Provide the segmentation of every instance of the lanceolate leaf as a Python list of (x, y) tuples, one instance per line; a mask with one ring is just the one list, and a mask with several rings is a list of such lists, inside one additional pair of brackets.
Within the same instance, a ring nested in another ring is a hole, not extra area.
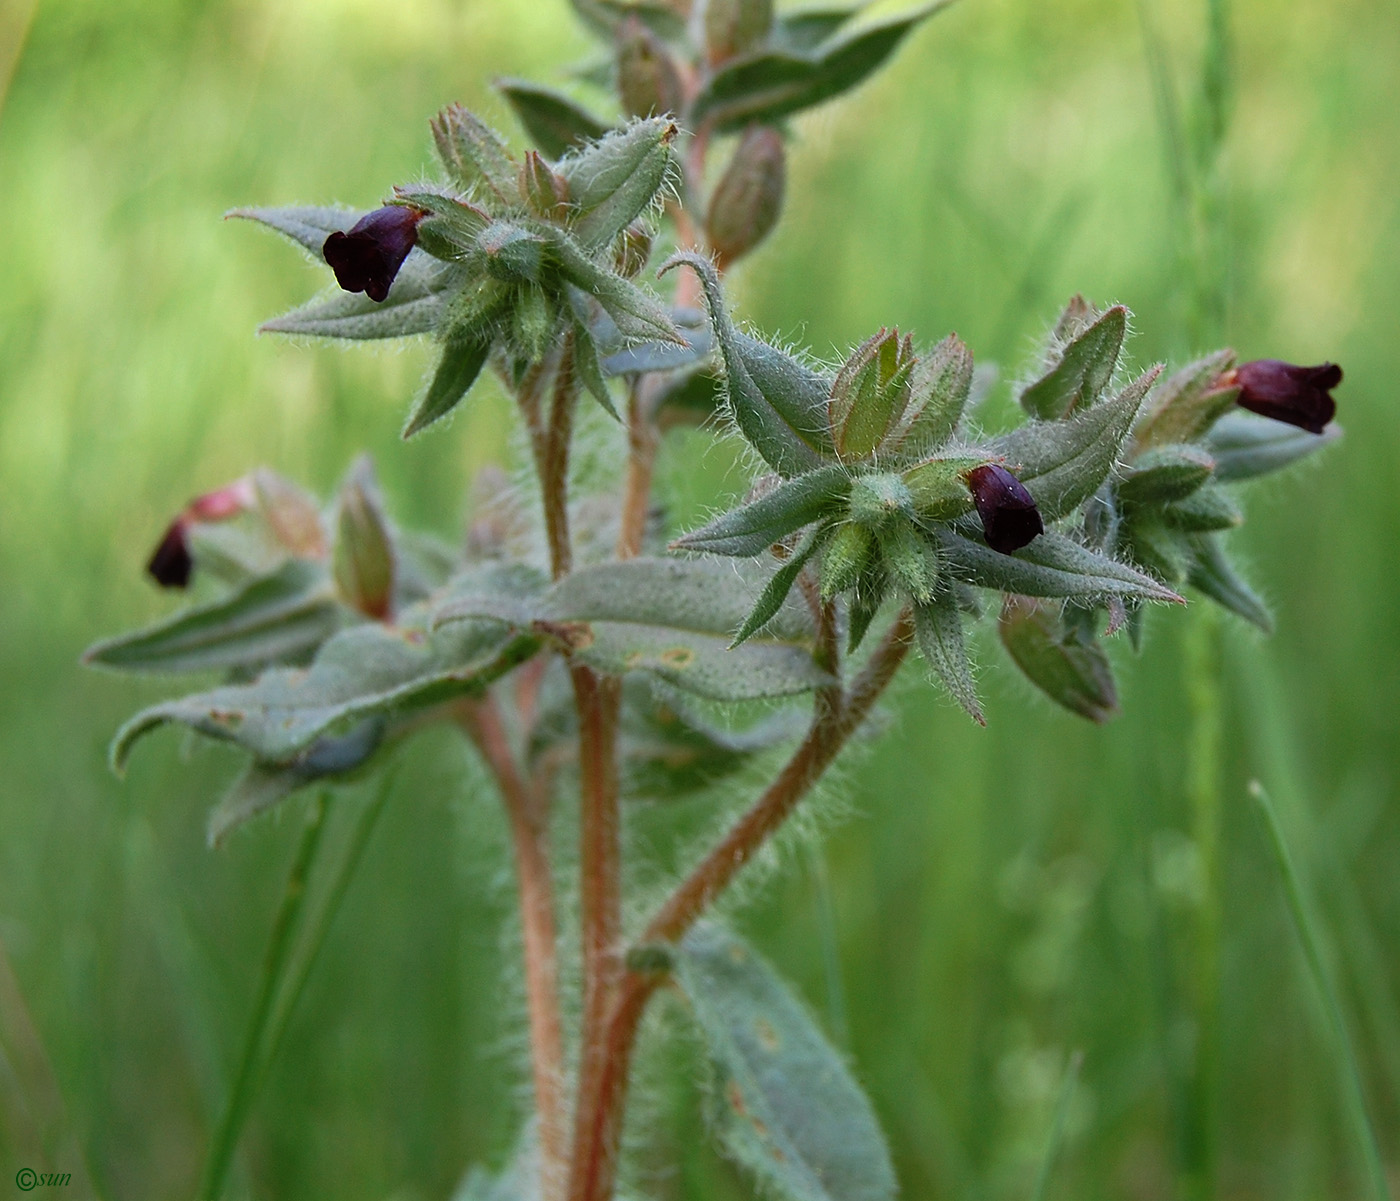
[(1061, 418), (1079, 409), (1091, 406), (1111, 380), (1125, 334), (1128, 312), (1119, 304), (1111, 308), (1074, 338), (1061, 350), (1058, 364), (1022, 393), (1021, 403), (1033, 416), (1048, 420)]
[(330, 292), (262, 325), (261, 331), (356, 340), (391, 338), (431, 332), (438, 327), (445, 310), (445, 295), (462, 280), (462, 268), (438, 262), (417, 248), (410, 253), (383, 302), (375, 302), (362, 293)]
[(1228, 481), (1250, 479), (1282, 468), (1330, 444), (1342, 435), (1340, 429), (1332, 424), (1320, 436), (1281, 422), (1242, 413), (1230, 413), (1219, 420), (1210, 431), (1205, 444), (1216, 459), (1216, 479)]
[(427, 390), (415, 405), (403, 431), (403, 438), (409, 438), (448, 414), (460, 402), (477, 378), (489, 355), (490, 343), (486, 341), (450, 340), (444, 346), (441, 359)]
[(764, 1191), (785, 1201), (894, 1201), (896, 1183), (888, 1152), (871, 1106), (838, 1053), (828, 1043), (797, 998), (747, 945), (718, 926), (702, 924), (690, 931), (675, 953), (675, 974), (704, 1037), (714, 1069), (711, 1121), (727, 1153), (756, 1176)]
[(1188, 570), (1188, 583), (1225, 608), (1255, 625), (1265, 633), (1273, 633), (1273, 620), (1265, 603), (1237, 573), (1227, 559), (1217, 536), (1201, 535), (1190, 540), (1194, 558)]
[(841, 509), (850, 493), (852, 480), (847, 468), (834, 463), (784, 481), (765, 495), (717, 518), (701, 529), (684, 536), (674, 543), (677, 548), (740, 557), (758, 554), (788, 534), (818, 519), (835, 514)]
[(761, 51), (735, 60), (714, 74), (693, 102), (690, 120), (696, 126), (708, 122), (721, 132), (734, 131), (754, 122), (767, 123), (816, 105), (858, 85), (883, 64), (916, 25), (945, 6), (951, 0), (935, 0), (911, 12), (829, 40), (805, 53), (798, 49)]
[(814, 7), (778, 14), (770, 39), (774, 49), (801, 54), (812, 52), (839, 31), (841, 27), (859, 13), (861, 5), (848, 6)]
[(950, 592), (926, 604), (916, 604), (914, 610), (916, 636), (922, 654), (952, 696), (977, 723), (986, 724), (977, 696), (967, 651), (961, 611)]
[(225, 219), (234, 218), (252, 220), (275, 230), (299, 245), (318, 261), (324, 263), (322, 251), (325, 240), (331, 233), (348, 231), (365, 213), (338, 206), (292, 206), (271, 208), (241, 208), (231, 210), (225, 214)]
[(1116, 687), (1107, 654), (1096, 639), (1065, 628), (1056, 609), (1023, 597), (1009, 597), (999, 623), (1000, 639), (1013, 660), (1031, 682), (1056, 703), (1100, 725), (1115, 715), (1118, 708)]
[(590, 113), (564, 94), (543, 86), (519, 79), (500, 79), (494, 84), (510, 105), (535, 145), (549, 158), (558, 159), (568, 152), (604, 136), (609, 130), (608, 124)]
[(1063, 421), (1030, 421), (991, 442), (990, 451), (1004, 457), (1035, 500), (1044, 518), (1051, 519), (1065, 516), (1096, 491), (1111, 472), (1144, 398), (1158, 375), (1158, 368), (1148, 371), (1108, 401)]
[(716, 270), (708, 260), (692, 253), (678, 253), (662, 267), (660, 275), (682, 264), (692, 267), (701, 280), (715, 334), (725, 366), (726, 390), (731, 414), (744, 437), (780, 475), (792, 476), (821, 464), (823, 453), (833, 453), (827, 419), (828, 384), (789, 355), (734, 330), (726, 310)]
[(739, 646), (760, 629), (779, 612), (802, 570), (815, 552), (822, 546), (830, 532), (830, 525), (813, 528), (773, 574), (734, 639), (733, 646)]
[(146, 629), (97, 643), (84, 654), (84, 661), (134, 672), (179, 672), (246, 667), (301, 660), (333, 634), (345, 620), (346, 610), (336, 602), (324, 563), (290, 559), (269, 574), (252, 580), (219, 600), (181, 611)]
[(135, 741), (163, 723), (181, 723), (210, 737), (238, 744), (264, 762), (286, 763), (324, 735), (341, 732), (364, 718), (390, 715), (480, 690), (536, 652), (539, 638), (511, 633), (498, 626), (464, 625), (427, 634), (369, 623), (347, 629), (327, 641), (308, 670), (273, 669), (251, 684), (227, 686), (150, 707), (133, 718), (118, 733), (112, 747), (113, 765), (120, 771)]
[(1182, 598), (1159, 582), (1131, 567), (1111, 559), (1051, 530), (1041, 534), (1025, 547), (1008, 556), (941, 526), (935, 526), (931, 531), (939, 543), (952, 573), (969, 583), (1006, 592), (1042, 597), (1092, 596), (1113, 595), (1179, 603)]
[(629, 281), (595, 262), (564, 231), (554, 230), (550, 232), (550, 247), (561, 275), (577, 288), (595, 297), (613, 320), (622, 338), (641, 342), (662, 341), (684, 346), (684, 340), (673, 324), (667, 311), (662, 305)]

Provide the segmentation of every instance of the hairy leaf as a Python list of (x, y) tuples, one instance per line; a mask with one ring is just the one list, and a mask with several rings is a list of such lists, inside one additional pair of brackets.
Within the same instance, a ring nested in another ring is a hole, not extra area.
[(770, 492), (715, 519), (701, 529), (683, 536), (674, 543), (677, 548), (740, 557), (758, 554), (788, 534), (812, 522), (840, 511), (851, 491), (851, 477), (843, 465), (831, 464), (785, 480)]
[(831, 526), (823, 526), (812, 529), (772, 575), (734, 639), (732, 646), (740, 645), (757, 632), (779, 612), (803, 569), (816, 551), (820, 549), (830, 532)]
[(662, 341), (684, 346), (685, 341), (672, 322), (666, 308), (631, 282), (594, 261), (575, 241), (561, 230), (551, 230), (550, 247), (560, 273), (571, 285), (595, 297), (612, 319), (623, 338), (643, 342)]
[(370, 718), (360, 723), (344, 735), (319, 740), (288, 764), (250, 763), (210, 813), (206, 828), (209, 846), (217, 848), (233, 829), (273, 807), (307, 785), (348, 775), (362, 768), (381, 744), (386, 724), (381, 718)]
[(998, 624), (1001, 641), (1012, 659), (1030, 681), (1055, 703), (1096, 723), (1103, 724), (1118, 712), (1118, 698), (1108, 657), (1098, 640), (1064, 628), (1055, 609), (1025, 597), (1009, 597)]
[(137, 739), (165, 723), (180, 723), (215, 739), (237, 743), (265, 762), (283, 763), (298, 755), (323, 735), (339, 733), (365, 718), (390, 715), (480, 690), (535, 653), (541, 641), (535, 636), (514, 634), (498, 625), (468, 624), (426, 633), (369, 623), (344, 630), (325, 642), (308, 670), (272, 669), (251, 684), (231, 685), (153, 706), (136, 715), (118, 732), (112, 747), (113, 766), (120, 770)]
[(1218, 604), (1253, 624), (1266, 634), (1273, 632), (1273, 620), (1265, 603), (1237, 573), (1226, 556), (1218, 536), (1208, 535), (1195, 536), (1190, 542), (1193, 558), (1188, 570), (1188, 583)]
[(889, 1155), (872, 1108), (838, 1053), (830, 1046), (800, 1002), (764, 961), (734, 935), (712, 924), (697, 925), (675, 951), (674, 970), (706, 1042), (715, 1075), (710, 1119), (727, 1153), (755, 1175), (765, 1190), (787, 1201), (894, 1201), (896, 1183)]
[(1179, 603), (1182, 598), (1162, 584), (1131, 567), (1089, 549), (1059, 533), (1047, 531), (1013, 554), (1002, 554), (945, 527), (935, 526), (932, 531), (953, 574), (969, 583), (1006, 592), (1042, 597), (1096, 596), (1113, 595)]
[(569, 183), (571, 203), (575, 206), (574, 233), (586, 250), (594, 252), (610, 244), (630, 223), (647, 211), (674, 178), (676, 165), (671, 145), (678, 128), (666, 117), (639, 119), (621, 129), (615, 130), (560, 163), (560, 171)]
[(1062, 421), (1031, 421), (991, 441), (989, 450), (1007, 459), (1047, 520), (1066, 516), (1097, 490), (1113, 469), (1144, 398), (1159, 372), (1153, 368), (1123, 389), (1112, 399)]
[(444, 345), (441, 359), (425, 392), (415, 405), (403, 430), (403, 438), (410, 438), (452, 411), (472, 386), (489, 357), (490, 343), (486, 341), (464, 340), (453, 339)]
[(716, 270), (708, 260), (689, 252), (676, 254), (660, 269), (662, 275), (682, 263), (694, 269), (701, 281), (715, 335), (724, 363), (728, 407), (743, 436), (780, 475), (793, 476), (821, 464), (823, 454), (834, 453), (827, 418), (828, 384), (821, 377), (779, 350), (738, 332), (729, 320)]
[(829, 678), (811, 659), (811, 620), (799, 605), (789, 605), (761, 636), (730, 650), (732, 637), (754, 605), (760, 589), (733, 566), (710, 560), (638, 558), (586, 567), (563, 578), (540, 598), (454, 593), (438, 609), (434, 619), (440, 623), (483, 618), (549, 633), (577, 660), (610, 674), (646, 671), (686, 691), (715, 700), (745, 700), (798, 694), (829, 682)]
[(1233, 408), (1239, 394), (1238, 387), (1219, 387), (1219, 378), (1234, 362), (1234, 351), (1222, 350), (1198, 360), (1175, 372), (1160, 384), (1149, 399), (1136, 432), (1137, 444), (1142, 447), (1198, 441), (1225, 414)]
[(1132, 504), (1160, 504), (1183, 500), (1201, 488), (1211, 476), (1215, 467), (1214, 459), (1199, 446), (1188, 445), (1162, 445), (1136, 457), (1117, 485), (1117, 494), (1120, 500)]
[(365, 213), (356, 210), (337, 206), (291, 206), (270, 208), (258, 207), (232, 209), (225, 214), (225, 219), (233, 218), (251, 220), (275, 230), (299, 245), (319, 262), (324, 263), (322, 251), (325, 240), (331, 233), (348, 231)]
[(951, 593), (946, 593), (925, 604), (915, 604), (914, 611), (916, 636), (922, 655), (951, 695), (978, 724), (985, 725), (986, 721), (978, 700), (967, 650), (961, 611)]
[(1342, 434), (1337, 426), (1329, 426), (1320, 436), (1282, 422), (1243, 413), (1229, 413), (1214, 424), (1206, 440), (1206, 446), (1216, 459), (1216, 478), (1226, 481), (1245, 480), (1278, 470), (1336, 441)]
[(1021, 403), (1031, 415), (1046, 420), (1058, 419), (1092, 405), (1111, 380), (1126, 331), (1128, 312), (1124, 306), (1118, 305), (1110, 308), (1075, 336), (1059, 351), (1056, 365), (1022, 392)]
[(435, 331), (444, 315), (446, 296), (463, 281), (462, 268), (443, 263), (415, 248), (404, 262), (384, 302), (375, 302), (363, 293), (330, 292), (261, 325), (261, 331), (355, 340), (393, 338)]
[(325, 564), (291, 558), (266, 575), (254, 579), (213, 602), (183, 610), (143, 630), (99, 642), (85, 652), (84, 661), (134, 672), (176, 672), (255, 667), (270, 663), (300, 661), (333, 634), (345, 620), (346, 612), (336, 601)]

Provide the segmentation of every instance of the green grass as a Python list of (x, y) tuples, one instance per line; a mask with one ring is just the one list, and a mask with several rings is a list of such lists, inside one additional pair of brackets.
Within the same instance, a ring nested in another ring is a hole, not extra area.
[[(237, 764), (168, 735), (142, 748), (124, 781), (107, 773), (104, 744), (125, 714), (168, 689), (80, 669), (84, 644), (166, 610), (139, 570), (164, 521), (188, 496), (264, 462), (326, 490), (359, 448), (371, 449), (399, 518), (455, 532), (470, 472), (512, 452), (508, 409), (488, 387), (448, 429), (403, 446), (397, 436), (425, 349), (344, 352), (254, 338), (256, 322), (305, 297), (322, 278), (267, 235), (218, 217), (237, 204), (337, 200), (366, 205), (428, 166), (427, 115), (459, 99), (506, 123), (486, 84), (494, 73), (548, 78), (588, 50), (562, 0), (88, 0), (39, 0), (0, 112), (0, 210), (7, 233), (0, 341), (0, 935), (62, 1096), (62, 1131), (33, 1120), (11, 1018), (0, 1032), (0, 1181), (31, 1162), (36, 1135), (65, 1172), (75, 1137), (100, 1195), (113, 1201), (190, 1198), (227, 1099), (305, 805), (205, 849), (204, 811)], [(1279, 622), (1267, 643), (1231, 621), (1220, 628), (1216, 1196), (1232, 1199), (1351, 1198), (1361, 1185), (1347, 1101), (1245, 781), (1269, 783), (1326, 936), (1382, 1158), (1400, 1164), (1400, 569), (1400, 408), (1400, 74), (1400, 17), (1386, 0), (1241, 0), (1233, 8), (1232, 124), (1224, 148), (1225, 336), (1244, 356), (1341, 361), (1344, 441), (1321, 461), (1256, 491), (1240, 542)], [(1051, 1129), (1059, 1128), (1047, 1198), (1176, 1198), (1190, 1167), (1181, 1085), (1196, 1064), (1201, 878), (1188, 757), (1195, 703), (1183, 669), (1192, 618), (1154, 613), (1142, 657), (1118, 650), (1124, 713), (1109, 729), (1088, 728), (1033, 697), (981, 638), (989, 729), (979, 730), (909, 674), (891, 728), (842, 770), (856, 809), (825, 847), (830, 896), (803, 866), (741, 911), (747, 932), (849, 1036), (849, 1049), (888, 1129), (907, 1197), (999, 1200), (1032, 1196)], [(733, 287), (742, 314), (828, 354), (888, 323), (934, 339), (952, 328), (1011, 377), (1073, 291), (1134, 308), (1137, 363), (1195, 350), (1196, 279), (1184, 277), (1172, 185), (1138, 11), (1104, 1), (966, 0), (913, 37), (892, 68), (851, 101), (798, 124), (786, 221)], [(444, 1198), (471, 1161), (501, 1162), (516, 1133), (523, 1062), (507, 856), (496, 803), (457, 740), (435, 735), (415, 742), (287, 1025), (234, 1163), (230, 1198)], [(745, 1197), (747, 1189), (695, 1139), (690, 1054), (648, 1096), (658, 1132), (644, 1191), (657, 1201)], [(1188, 99), (1206, 38), (1205, 3), (1154, 0), (1151, 23), (1175, 93)], [(662, 471), (681, 515), (703, 507), (724, 466), (688, 438), (669, 445)], [(343, 859), (373, 788), (328, 807), (327, 861)], [(1085, 1054), (1073, 1097), (1056, 1113), (1069, 1050)], [(0, 70), (25, 13), (0, 12)]]

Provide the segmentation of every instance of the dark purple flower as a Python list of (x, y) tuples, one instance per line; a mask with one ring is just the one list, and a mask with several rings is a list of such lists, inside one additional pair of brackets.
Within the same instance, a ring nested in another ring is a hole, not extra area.
[(348, 232), (333, 232), (323, 243), (323, 256), (334, 272), (341, 288), (350, 292), (364, 292), (375, 302), (384, 301), (397, 274), (416, 242), (418, 224), (427, 214), (420, 209), (399, 205), (391, 205), (375, 210), (359, 220)]
[(1242, 364), (1226, 377), (1227, 384), (1231, 378), (1240, 388), (1239, 405), (1262, 416), (1294, 425), (1315, 434), (1321, 434), (1335, 413), (1336, 404), (1329, 392), (1342, 381), (1343, 373), (1339, 366), (1330, 362), (1310, 367), (1291, 364), (1276, 360), (1260, 360)]
[(964, 476), (982, 522), (986, 542), (993, 550), (1008, 554), (1025, 546), (1044, 531), (1043, 522), (1032, 496), (1016, 477), (998, 464), (985, 464), (968, 471)]
[(146, 570), (160, 586), (170, 588), (187, 588), (191, 577), (193, 564), (187, 541), (189, 520), (183, 514), (172, 522), (149, 560)]

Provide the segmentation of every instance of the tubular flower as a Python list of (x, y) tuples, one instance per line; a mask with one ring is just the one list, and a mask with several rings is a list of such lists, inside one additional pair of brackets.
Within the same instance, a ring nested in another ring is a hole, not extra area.
[(1260, 360), (1242, 364), (1230, 373), (1240, 389), (1239, 406), (1263, 416), (1294, 425), (1319, 435), (1335, 414), (1336, 404), (1329, 392), (1344, 379), (1341, 367), (1329, 362), (1310, 367), (1291, 364), (1276, 360)]
[(183, 589), (189, 585), (194, 565), (189, 545), (189, 532), (195, 524), (229, 520), (248, 509), (255, 501), (251, 479), (246, 477), (217, 490), (197, 496), (170, 523), (147, 563), (146, 571), (162, 587)]
[(427, 215), (423, 210), (403, 205), (391, 205), (377, 209), (359, 220), (348, 232), (337, 231), (329, 235), (323, 245), (323, 257), (333, 269), (340, 287), (349, 292), (363, 292), (376, 302), (384, 301), (397, 274), (416, 242), (418, 224)]
[(1043, 521), (1033, 498), (1021, 482), (1006, 469), (996, 464), (985, 464), (969, 470), (964, 477), (981, 520), (987, 545), (998, 552), (1009, 554), (1025, 546), (1044, 531)]

